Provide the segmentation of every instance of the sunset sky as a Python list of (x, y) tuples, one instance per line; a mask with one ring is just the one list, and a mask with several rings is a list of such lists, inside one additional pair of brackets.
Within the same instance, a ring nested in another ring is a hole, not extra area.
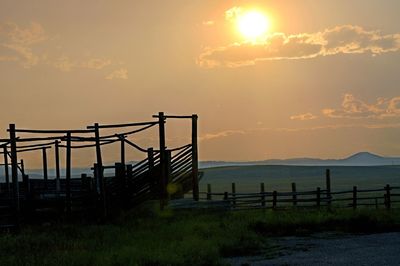
[[(17, 1), (0, 0), (0, 137), (7, 137), (6, 128), (11, 121), (24, 128), (84, 128), (93, 122), (108, 123), (149, 120), (153, 114), (162, 111), (172, 114), (199, 114), (200, 160), (259, 160), (273, 158), (305, 157), (338, 158), (360, 151), (368, 151), (387, 156), (400, 156), (400, 1), (339, 0), (221, 1), (210, 0), (172, 1)], [(239, 19), (250, 11), (262, 15), (268, 25), (253, 37), (240, 30)], [(172, 146), (186, 142), (191, 123), (180, 122), (172, 125), (168, 132), (168, 140)], [(138, 137), (137, 142), (144, 145), (157, 144), (154, 138), (144, 135)]]

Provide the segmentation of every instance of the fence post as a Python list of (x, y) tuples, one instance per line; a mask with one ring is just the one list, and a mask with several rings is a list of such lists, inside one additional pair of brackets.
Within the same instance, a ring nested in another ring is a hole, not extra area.
[(391, 189), (389, 184), (388, 183), (385, 187), (386, 192), (385, 197), (385, 204), (387, 209), (390, 209), (391, 207)]
[(316, 202), (317, 200), (316, 204), (317, 202), (317, 207), (319, 208), (321, 204), (321, 191), (320, 187), (317, 187), (317, 195)]
[(102, 210), (102, 214), (104, 218), (107, 216), (107, 209), (105, 192), (104, 175), (103, 171), (104, 171), (102, 160), (100, 139), (99, 124), (97, 123), (94, 124), (95, 142), (96, 150), (97, 170), (97, 174), (100, 192), (100, 198)]
[(47, 154), (46, 149), (44, 146), (42, 149), (43, 171), (43, 175), (45, 184), (45, 188), (46, 190), (48, 186), (47, 181), (48, 183), (48, 177), (47, 160)]
[(165, 154), (166, 162), (166, 172), (164, 184), (165, 184), (165, 188), (164, 188), (166, 195), (165, 199), (166, 199), (165, 205), (167, 205), (171, 195), (170, 194), (171, 191), (169, 191), (169, 185), (172, 180), (172, 173), (171, 156), (171, 152), (170, 150), (166, 150), (166, 156)]
[(87, 174), (83, 173), (81, 175), (81, 184), (82, 190), (84, 190), (88, 189), (88, 181)]
[(211, 196), (212, 191), (211, 188), (211, 184), (207, 184), (207, 200), (212, 200), (212, 194)]
[(66, 186), (66, 199), (65, 197), (66, 203), (66, 209), (67, 217), (69, 217), (71, 213), (71, 133), (67, 131), (66, 136)]
[(292, 194), (293, 206), (296, 207), (297, 205), (297, 195), (296, 184), (294, 181), (291, 185), (292, 189)]
[(15, 124), (10, 124), (9, 127), (10, 140), (11, 152), (11, 170), (12, 174), (13, 192), (13, 201), (16, 215), (16, 219), (18, 225), (19, 223), (19, 217), (20, 209), (19, 194), (18, 173), (18, 163), (17, 154), (16, 139)]
[(60, 168), (59, 151), (59, 145), (60, 141), (58, 140), (56, 140), (55, 143), (55, 158), (56, 176), (56, 189), (57, 193), (59, 193), (61, 189), (60, 178)]
[(124, 135), (120, 135), (120, 149), (121, 155), (120, 153), (121, 164), (125, 165), (126, 164), (125, 159), (125, 137)]
[(166, 186), (165, 182), (166, 178), (166, 162), (165, 157), (166, 153), (165, 152), (166, 148), (165, 143), (165, 119), (164, 114), (163, 112), (159, 112), (158, 116), (159, 122), (158, 120), (159, 126), (159, 139), (160, 161), (160, 174), (159, 187), (159, 191), (160, 209), (163, 209), (165, 204), (166, 190)]
[(194, 113), (192, 116), (192, 185), (193, 199), (196, 201), (200, 200), (199, 199), (199, 193), (198, 174), (198, 154), (197, 133), (197, 124), (198, 116)]
[(24, 190), (26, 197), (29, 197), (30, 195), (30, 185), (29, 176), (25, 174), (25, 170), (24, 161), (21, 159), (20, 163), (22, 179), (23, 183)]
[(353, 207), (354, 210), (357, 209), (357, 186), (353, 186), (353, 200), (352, 198), (353, 204), (352, 203)]
[(126, 200), (125, 177), (125, 165), (121, 163), (115, 163), (115, 177), (117, 181), (119, 189), (118, 188), (117, 197), (118, 198), (124, 202), (121, 203), (126, 204)]
[(331, 182), (330, 169), (326, 169), (326, 191), (328, 208), (332, 207), (331, 206)]
[(261, 206), (264, 207), (266, 206), (265, 197), (265, 187), (264, 183), (260, 183), (260, 192), (262, 196), (261, 197)]
[(235, 209), (236, 206), (236, 187), (235, 183), (232, 183), (232, 204)]
[(273, 191), (273, 196), (272, 194), (273, 198), (272, 201), (272, 205), (273, 209), (276, 209), (277, 203), (277, 191)]
[(5, 170), (4, 168), (5, 174), (5, 178), (7, 189), (8, 196), (10, 196), (11, 192), (11, 189), (9, 177), (9, 172), (8, 153), (7, 147), (5, 144), (3, 148), (4, 156), (4, 164)]

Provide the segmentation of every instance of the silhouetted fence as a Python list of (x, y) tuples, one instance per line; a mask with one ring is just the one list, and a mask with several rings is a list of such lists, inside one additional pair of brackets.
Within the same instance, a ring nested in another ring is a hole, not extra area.
[[(8, 131), (10, 135), (9, 139), (0, 139), (1, 152), (4, 156), (4, 169), (5, 182), (0, 184), (0, 226), (7, 227), (17, 226), (22, 221), (28, 222), (33, 217), (32, 213), (45, 209), (56, 209), (59, 213), (69, 217), (78, 210), (83, 210), (92, 216), (105, 217), (122, 209), (131, 208), (146, 200), (153, 199), (159, 200), (161, 207), (165, 206), (170, 198), (181, 197), (191, 189), (194, 201), (199, 199), (198, 182), (197, 127), (197, 115), (185, 116), (168, 116), (160, 112), (153, 121), (134, 123), (101, 125), (97, 123), (84, 129), (72, 130), (43, 130), (21, 129), (16, 128), (14, 124), (10, 124)], [(192, 123), (192, 134), (191, 143), (180, 147), (170, 149), (166, 147), (165, 126), (167, 119), (190, 119)], [(96, 157), (92, 169), (93, 175), (82, 174), (80, 178), (72, 178), (72, 150), (94, 148), (96, 153)], [(18, 162), (18, 158), (23, 152), (41, 151), (43, 167), (43, 179), (31, 179), (25, 171), (23, 159)], [(128, 138), (132, 135), (151, 128), (158, 125), (159, 149), (141, 147)], [(120, 161), (111, 166), (103, 165), (102, 146), (119, 143), (120, 147)], [(126, 148), (136, 149), (146, 157), (136, 164), (126, 164)], [(56, 178), (51, 180), (48, 176), (48, 151), (54, 147)], [(65, 149), (65, 175), (62, 179), (60, 168), (60, 149)], [(108, 129), (120, 130), (133, 127), (133, 129), (113, 134), (101, 134), (101, 130)], [(113, 169), (114, 173), (110, 176), (104, 176), (105, 169)], [(17, 134), (34, 135), (26, 137), (17, 136)]]
[(333, 208), (351, 208), (356, 209), (360, 207), (369, 207), (390, 209), (396, 207), (400, 207), (400, 187), (396, 187), (388, 185), (380, 188), (372, 189), (359, 189), (354, 185), (352, 189), (341, 191), (331, 191), (330, 171), (327, 168), (326, 177), (326, 187), (322, 190), (319, 186), (315, 190), (303, 191), (297, 191), (295, 182), (291, 184), (291, 191), (271, 191), (267, 192), (265, 184), (261, 183), (259, 192), (249, 193), (242, 193), (238, 192), (236, 184), (232, 183), (231, 191), (219, 192), (213, 192), (211, 184), (207, 184), (207, 192), (200, 192), (201, 199), (209, 202), (211, 206), (214, 203), (219, 206), (223, 206), (234, 209), (270, 208), (271, 209), (294, 208), (318, 208), (322, 207)]

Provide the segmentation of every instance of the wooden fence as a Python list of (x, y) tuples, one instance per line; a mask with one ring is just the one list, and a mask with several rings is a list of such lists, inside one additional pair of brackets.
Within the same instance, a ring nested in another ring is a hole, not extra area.
[(264, 183), (261, 183), (259, 192), (249, 193), (241, 193), (237, 191), (237, 186), (232, 182), (231, 192), (213, 192), (211, 184), (207, 184), (207, 192), (200, 192), (201, 200), (206, 200), (210, 206), (214, 205), (234, 209), (242, 209), (265, 208), (275, 209), (298, 208), (318, 208), (322, 207), (331, 208), (351, 208), (356, 209), (362, 207), (384, 208), (388, 209), (400, 207), (400, 187), (387, 185), (380, 188), (370, 189), (360, 189), (356, 186), (353, 186), (352, 189), (341, 191), (332, 191), (330, 177), (330, 172), (327, 168), (326, 181), (326, 187), (322, 190), (319, 186), (315, 190), (303, 191), (297, 191), (295, 182), (291, 184), (291, 191), (266, 191)]
[[(97, 123), (84, 129), (72, 130), (44, 130), (20, 129), (11, 124), (8, 130), (10, 138), (0, 140), (0, 146), (4, 159), (3, 165), (4, 169), (5, 182), (0, 184), (0, 227), (14, 227), (19, 225), (21, 221), (29, 222), (36, 212), (51, 208), (68, 217), (72, 217), (77, 210), (83, 211), (95, 217), (105, 217), (122, 209), (132, 208), (139, 203), (149, 199), (156, 199), (160, 201), (160, 206), (164, 207), (170, 197), (180, 197), (191, 189), (194, 200), (199, 200), (198, 179), (197, 130), (197, 115), (183, 116), (169, 116), (161, 112), (154, 116), (155, 121), (134, 123), (102, 125)], [(190, 119), (192, 123), (192, 134), (191, 143), (177, 148), (166, 148), (165, 125), (167, 119)], [(80, 178), (73, 178), (71, 173), (72, 167), (72, 151), (76, 149), (86, 149), (94, 147), (96, 155), (92, 169), (93, 175), (82, 174)], [(40, 151), (42, 156), (43, 173), (41, 179), (31, 179), (25, 169), (23, 160), (17, 160), (24, 152)], [(133, 142), (129, 137), (139, 132), (149, 129), (158, 125), (159, 145), (159, 150), (152, 147), (144, 148)], [(103, 165), (102, 146), (119, 143), (120, 151), (120, 161), (112, 165)], [(132, 148), (142, 153), (146, 157), (141, 161), (134, 164), (126, 163), (126, 148)], [(55, 153), (55, 179), (49, 179), (48, 170), (48, 150), (53, 148)], [(65, 176), (61, 177), (60, 149), (65, 149)], [(134, 128), (113, 134), (101, 134), (104, 129), (121, 130), (125, 128)], [(114, 173), (110, 176), (105, 176), (105, 169), (112, 169)], [(171, 190), (172, 185), (175, 189)]]

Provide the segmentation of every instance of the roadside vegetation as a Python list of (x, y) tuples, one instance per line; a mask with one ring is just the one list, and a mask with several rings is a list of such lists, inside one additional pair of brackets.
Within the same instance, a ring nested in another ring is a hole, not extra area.
[(325, 231), (331, 231), (355, 233), (370, 233), (400, 230), (400, 212), (383, 210), (343, 210), (330, 212), (323, 210), (272, 211), (262, 210), (240, 211), (202, 210), (165, 210), (161, 212), (150, 206), (144, 206), (139, 210), (125, 213), (113, 221), (98, 225), (77, 223), (61, 224), (62, 223), (24, 226), (18, 234), (1, 233), (0, 238), (0, 265), (224, 265), (224, 257), (252, 255), (262, 255), (269, 256), (274, 247), (270, 239), (275, 236), (290, 235), (302, 235)]

